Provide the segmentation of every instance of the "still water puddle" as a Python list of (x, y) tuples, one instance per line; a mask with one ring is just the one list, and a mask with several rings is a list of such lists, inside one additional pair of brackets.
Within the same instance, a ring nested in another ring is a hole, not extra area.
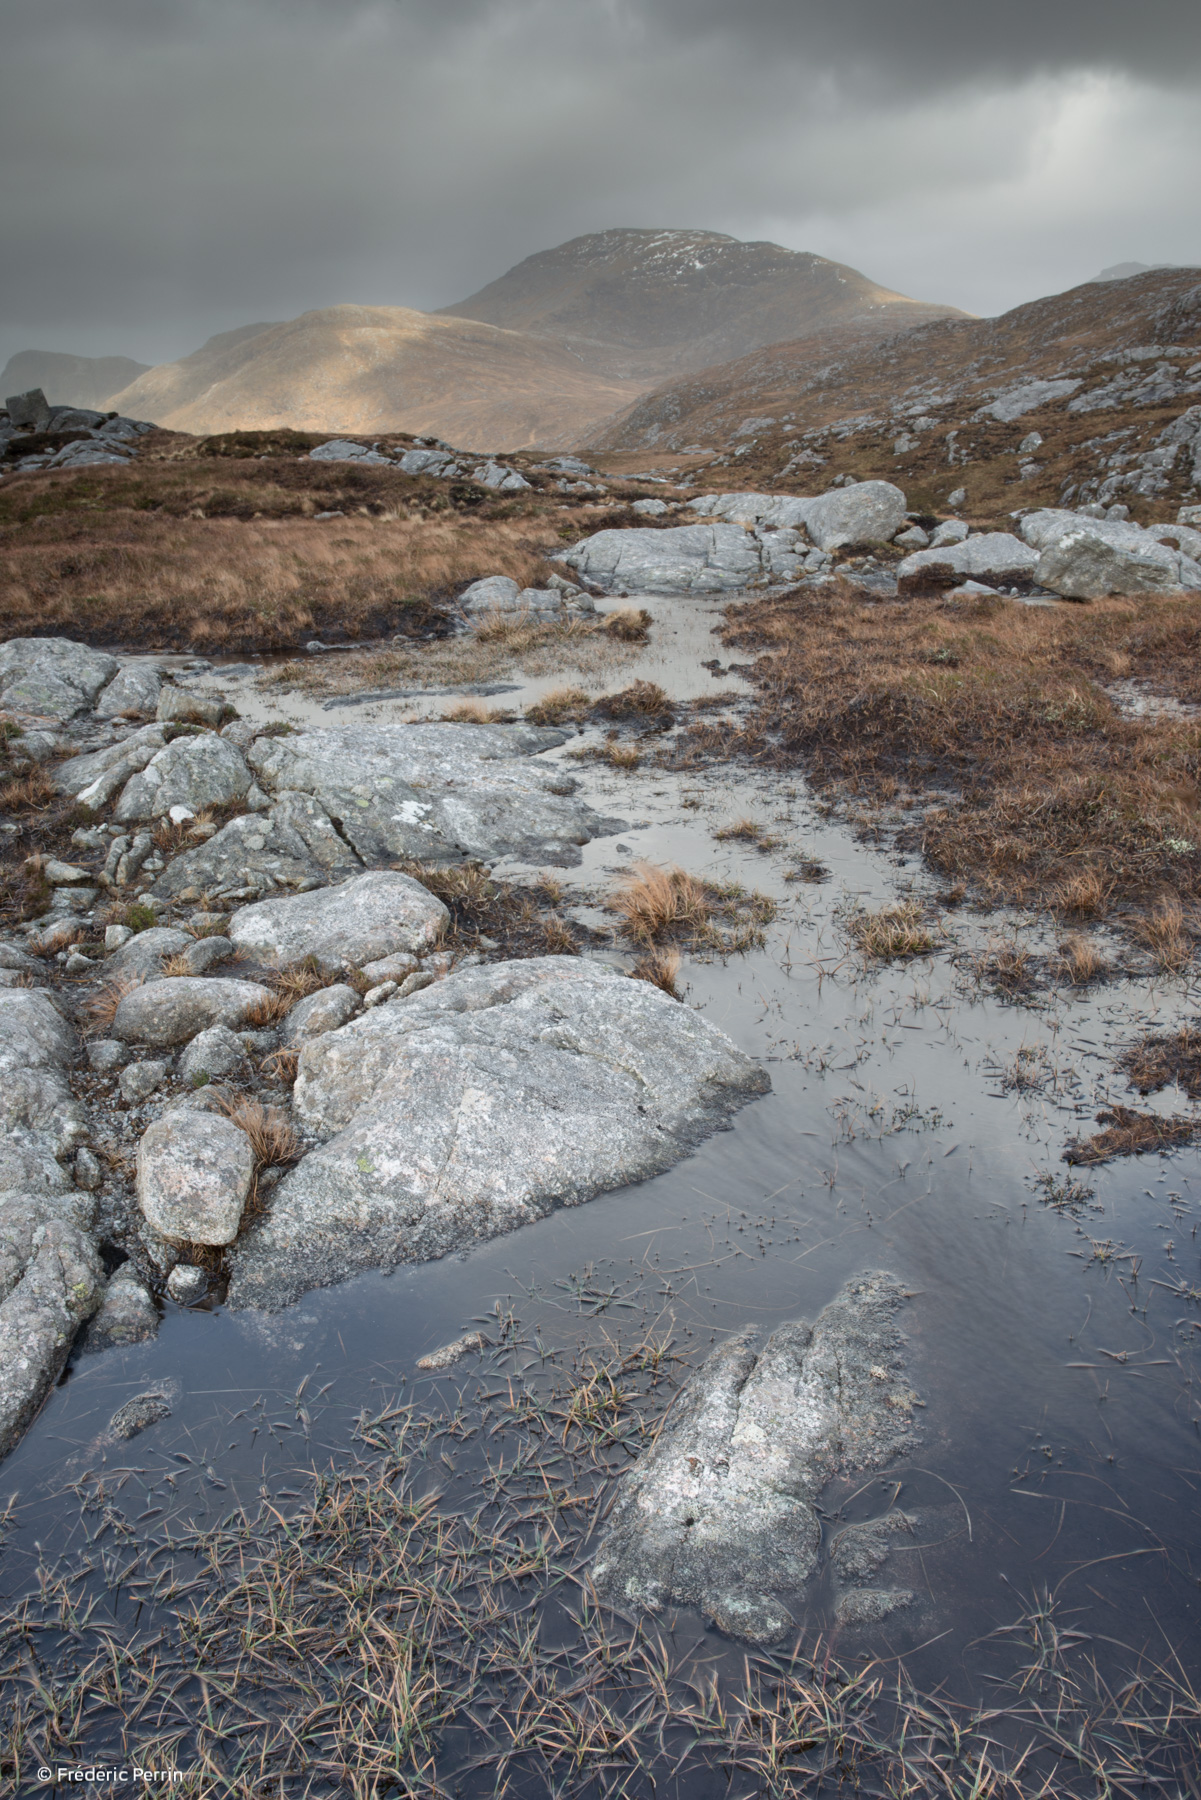
[[(38, 1561), (79, 1546), (78, 1481), (101, 1478), (143, 1534), (216, 1524), (236, 1506), (287, 1505), (308, 1491), (308, 1472), (346, 1459), (356, 1418), (398, 1400), (450, 1408), (477, 1380), (471, 1362), (436, 1380), (416, 1371), (417, 1358), (476, 1324), (511, 1315), (546, 1354), (654, 1333), (692, 1365), (728, 1332), (815, 1315), (857, 1270), (890, 1269), (913, 1293), (904, 1321), (921, 1408), (920, 1448), (876, 1475), (832, 1484), (822, 1499), (829, 1541), (845, 1523), (899, 1504), (935, 1525), (899, 1558), (897, 1578), (919, 1602), (846, 1640), (907, 1661), (918, 1683), (970, 1695), (980, 1666), (976, 1643), (1050, 1595), (1118, 1668), (1144, 1650), (1199, 1670), (1201, 1399), (1196, 1383), (1201, 1314), (1201, 1158), (1195, 1150), (1069, 1171), (1061, 1153), (1105, 1102), (1132, 1098), (1112, 1066), (1116, 1050), (1150, 1022), (1168, 1026), (1188, 1011), (1180, 984), (1117, 980), (1094, 991), (1042, 993), (1036, 1006), (1005, 1004), (974, 983), (964, 958), (1005, 926), (1037, 932), (1036, 922), (945, 912), (943, 947), (908, 964), (864, 965), (839, 928), (842, 908), (934, 891), (917, 862), (891, 859), (820, 815), (800, 778), (714, 770), (682, 775), (569, 761), (596, 810), (628, 819), (628, 831), (585, 847), (580, 869), (564, 872), (565, 904), (598, 925), (605, 886), (639, 856), (770, 892), (781, 908), (763, 949), (731, 960), (684, 960), (683, 997), (768, 1066), (773, 1090), (668, 1174), (566, 1210), (469, 1253), (316, 1292), (277, 1316), (168, 1309), (155, 1343), (77, 1360), (24, 1441), (0, 1469), (0, 1506), (10, 1504), (0, 1575), (10, 1596), (28, 1586)], [(648, 603), (683, 642), (619, 674), (660, 680), (675, 693), (707, 692), (718, 603), (655, 600)], [(105, 1437), (110, 1414), (131, 1395), (170, 1384), (172, 1416), (127, 1444)], [(308, 704), (227, 684), (243, 713), (308, 720)], [(714, 841), (713, 830), (743, 815), (760, 821), (775, 847)], [(818, 858), (830, 875), (816, 886), (785, 879), (802, 855)], [(806, 1626), (830, 1627), (829, 1598), (821, 1586), (807, 1597)], [(680, 1643), (704, 1633), (701, 1619), (672, 1619)], [(376, 709), (314, 715), (342, 727)], [(379, 719), (406, 717), (404, 703), (384, 704)], [(519, 703), (562, 680), (523, 687)]]

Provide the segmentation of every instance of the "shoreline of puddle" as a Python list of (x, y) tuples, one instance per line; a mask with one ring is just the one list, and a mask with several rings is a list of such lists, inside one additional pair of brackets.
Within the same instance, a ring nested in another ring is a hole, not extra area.
[[(920, 860), (866, 844), (816, 803), (800, 772), (615, 770), (599, 762), (568, 761), (584, 800), (628, 829), (582, 847), (580, 866), (558, 871), (568, 912), (599, 928), (604, 887), (640, 858), (768, 892), (781, 909), (762, 949), (726, 959), (684, 955), (679, 991), (769, 1069), (774, 1088), (675, 1168), (440, 1261), (357, 1278), (270, 1316), (168, 1306), (156, 1341), (74, 1360), (25, 1438), (0, 1468), (0, 1514), (10, 1504), (0, 1578), (11, 1596), (78, 1536), (77, 1484), (90, 1472), (145, 1498), (144, 1529), (214, 1524), (236, 1506), (295, 1499), (322, 1461), (350, 1456), (355, 1418), (394, 1396), (426, 1402), (473, 1390), (470, 1363), (439, 1379), (417, 1374), (417, 1358), (510, 1306), (542, 1344), (568, 1353), (583, 1329), (667, 1331), (690, 1366), (728, 1332), (813, 1317), (853, 1273), (888, 1268), (913, 1292), (904, 1314), (923, 1440), (913, 1456), (825, 1490), (828, 1533), (881, 1504), (962, 1510), (964, 1523), (899, 1578), (921, 1595), (917, 1608), (835, 1638), (849, 1651), (903, 1657), (916, 1680), (970, 1690), (976, 1677), (969, 1647), (1053, 1591), (1096, 1638), (1174, 1650), (1199, 1674), (1201, 1401), (1197, 1388), (1201, 1151), (1183, 1150), (1069, 1172), (1092, 1192), (1076, 1214), (1045, 1204), (1037, 1179), (1068, 1176), (1061, 1152), (1102, 1105), (1129, 1097), (1114, 1056), (1138, 1029), (1175, 1024), (1190, 1006), (1182, 981), (1122, 979), (1088, 992), (1042, 991), (1031, 1006), (985, 993), (964, 972), (969, 954), (1009, 929), (1050, 945), (1052, 929), (1027, 913), (947, 913), (948, 943), (906, 964), (864, 964), (839, 929), (846, 908), (938, 893)], [(713, 630), (738, 596), (698, 600), (630, 597), (656, 615), (650, 647), (606, 677), (580, 678), (596, 694), (655, 679), (678, 700), (749, 685), (731, 671), (714, 679), (698, 650), (721, 656)], [(242, 716), (334, 728), (412, 717), (414, 702), (373, 700), (350, 713), (213, 669), (194, 678), (201, 689), (224, 684)], [(172, 1416), (128, 1444), (103, 1442), (109, 1415), (132, 1394), (172, 1382)], [(781, 841), (767, 853), (711, 833), (745, 815)], [(568, 667), (503, 695), (519, 707), (575, 679)], [(801, 855), (829, 869), (820, 885), (784, 879)], [(831, 1630), (829, 1600), (819, 1583), (804, 1624)], [(705, 1623), (682, 1608), (669, 1627), (684, 1645)], [(511, 860), (496, 872), (518, 882), (540, 871)], [(1172, 1089), (1146, 1104), (1167, 1114), (1183, 1102)], [(561, 761), (594, 731), (545, 754)]]

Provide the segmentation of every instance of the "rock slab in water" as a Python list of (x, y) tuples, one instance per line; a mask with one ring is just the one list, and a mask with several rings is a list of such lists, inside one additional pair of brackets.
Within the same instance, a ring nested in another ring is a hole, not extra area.
[(459, 971), (397, 1005), (384, 1005), (304, 1045), (294, 1095), (296, 1117), (314, 1134), (328, 1138), (275, 1188), (270, 1208), (232, 1251), (231, 1305), (273, 1308), (360, 1270), (434, 1258), (538, 1219), (559, 1204), (573, 1204), (669, 1168), (770, 1084), (766, 1072), (711, 1023), (645, 984), (583, 959), (552, 957), (492, 964)]
[(61, 1371), (79, 1329), (98, 1307), (105, 1286), (103, 1268), (89, 1232), (73, 1221), (65, 1204), (55, 1205), (53, 1197), (20, 1195), (8, 1198), (0, 1208), (0, 1457), (13, 1447), (27, 1427)]
[(88, 1328), (86, 1347), (89, 1352), (124, 1347), (153, 1338), (158, 1330), (158, 1314), (151, 1296), (132, 1264), (125, 1263), (110, 1278), (101, 1303)]
[(139, 1143), (136, 1168), (136, 1194), (143, 1215), (154, 1230), (171, 1243), (190, 1242), (218, 1246), (230, 1244), (236, 1236), (254, 1173), (254, 1158), (249, 1139), (232, 1121), (218, 1113), (178, 1109), (150, 1126)]
[(399, 872), (382, 870), (364, 873), (334, 887), (264, 901), (241, 908), (230, 917), (226, 932), (236, 947), (283, 967), (313, 955), (321, 965), (336, 968), (347, 962), (357, 966), (397, 951), (422, 952), (436, 944), (449, 920), (449, 910), (420, 883)]
[(695, 1605), (732, 1636), (758, 1643), (778, 1642), (795, 1624), (787, 1602), (808, 1584), (820, 1564), (821, 1528), (814, 1503), (826, 1481), (840, 1471), (875, 1468), (915, 1443), (911, 1394), (904, 1371), (903, 1338), (894, 1317), (907, 1296), (894, 1276), (871, 1271), (853, 1278), (810, 1326), (804, 1322), (780, 1326), (760, 1348), (752, 1327), (715, 1349), (677, 1397), (658, 1438), (625, 1479), (592, 1570), (597, 1594), (615, 1607), (657, 1610), (668, 1604)]

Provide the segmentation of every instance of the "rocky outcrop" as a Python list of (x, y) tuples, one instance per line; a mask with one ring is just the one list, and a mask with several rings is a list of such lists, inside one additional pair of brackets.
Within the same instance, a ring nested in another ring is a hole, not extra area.
[(232, 1028), (243, 1024), (256, 1007), (269, 998), (269, 990), (254, 982), (206, 977), (169, 977), (147, 982), (124, 995), (117, 1008), (111, 1029), (112, 1035), (123, 1042), (142, 1043), (155, 1047), (171, 1048), (184, 1043), (212, 1025), (221, 1024)]
[(975, 580), (987, 586), (1032, 585), (1039, 556), (1025, 542), (1009, 533), (983, 533), (915, 552), (904, 558), (897, 570), (898, 590), (901, 594), (926, 592), (954, 586), (966, 580)]
[(1043, 509), (1026, 515), (1021, 524), (1023, 538), (1038, 554), (1035, 577), (1039, 584), (1069, 599), (1091, 599), (1145, 593), (1179, 593), (1201, 591), (1201, 562), (1195, 559), (1201, 547), (1201, 535), (1177, 524), (1140, 528), (1123, 520), (1089, 517), (1059, 509)]
[(433, 1258), (669, 1167), (769, 1084), (766, 1073), (715, 1027), (650, 986), (588, 961), (551, 957), (465, 969), (408, 998), (394, 1000), (304, 1045), (294, 1096), (295, 1114), (311, 1134), (327, 1139), (278, 1184), (267, 1215), (253, 1223), (232, 1252), (231, 1304), (278, 1307), (312, 1286), (336, 1282), (359, 1270)]
[(141, 1139), (137, 1155), (136, 1192), (140, 1210), (152, 1228), (170, 1243), (192, 1242), (213, 1246), (229, 1245), (236, 1237), (254, 1174), (254, 1157), (248, 1137), (230, 1120), (218, 1113), (177, 1109), (150, 1126)]
[(252, 782), (245, 760), (231, 742), (208, 730), (176, 738), (152, 756), (144, 768), (129, 778), (114, 809), (113, 818), (117, 823), (163, 818), (176, 806), (183, 806), (191, 812), (244, 799)]
[(747, 529), (738, 524), (721, 522), (663, 528), (610, 529), (595, 534), (565, 551), (562, 560), (604, 591), (617, 594), (735, 591), (773, 581), (794, 581), (803, 570), (809, 549), (794, 530)]
[(66, 721), (93, 707), (101, 691), (118, 672), (117, 658), (64, 638), (14, 638), (0, 646), (0, 704), (8, 711)]
[(795, 1604), (821, 1566), (822, 1528), (815, 1503), (824, 1484), (836, 1473), (877, 1467), (914, 1444), (913, 1395), (904, 1370), (904, 1341), (894, 1318), (907, 1296), (893, 1276), (876, 1272), (854, 1277), (811, 1325), (780, 1325), (760, 1347), (755, 1327), (738, 1334), (716, 1349), (678, 1395), (658, 1436), (624, 1480), (593, 1566), (597, 1595), (616, 1607), (657, 1611), (668, 1604), (691, 1605), (710, 1615), (726, 1634), (755, 1643), (775, 1643), (796, 1627)]
[(562, 768), (537, 761), (537, 753), (565, 742), (564, 732), (521, 725), (420, 724), (311, 731), (284, 737), (259, 737), (249, 749), (248, 760), (263, 787), (273, 794), (304, 793), (318, 801), (361, 863), (373, 866), (408, 858), (439, 863), (474, 858), (492, 863), (507, 855), (538, 863), (577, 863), (581, 844), (622, 827), (602, 818), (574, 796), (579, 783)]
[(595, 613), (595, 605), (591, 597), (570, 583), (562, 581), (560, 586), (543, 589), (521, 588), (509, 577), (494, 575), (473, 582), (463, 591), (458, 603), (459, 609), (469, 625), (478, 626), (493, 617), (527, 619), (534, 623), (562, 623), (570, 618)]
[(434, 946), (450, 920), (447, 908), (416, 881), (396, 871), (377, 871), (360, 875), (340, 885), (245, 906), (231, 916), (227, 933), (237, 949), (254, 953), (260, 959), (283, 967), (311, 956), (322, 966), (337, 968), (346, 963), (357, 966), (396, 952), (422, 952)]
[(104, 1271), (87, 1226), (74, 1217), (76, 1197), (10, 1195), (0, 1202), (0, 1456), (11, 1449), (30, 1422), (61, 1371), (80, 1328), (98, 1308), (104, 1288)]
[(154, 897), (177, 902), (203, 899), (230, 902), (246, 901), (274, 891), (300, 891), (343, 880), (362, 869), (362, 861), (336, 827), (325, 808), (309, 794), (286, 791), (266, 812), (241, 815), (220, 829), (213, 837), (176, 857), (154, 883)]
[[(153, 424), (87, 408), (49, 404), (41, 388), (8, 397), (0, 414), (0, 460), (7, 470), (25, 471), (104, 464), (121, 465), (136, 456), (139, 438), (154, 428)], [(35, 442), (30, 443), (31, 434), (37, 434)]]

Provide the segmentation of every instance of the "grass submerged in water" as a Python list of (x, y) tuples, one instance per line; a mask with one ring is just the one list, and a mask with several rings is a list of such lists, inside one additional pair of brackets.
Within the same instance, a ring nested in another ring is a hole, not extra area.
[[(94, 1759), (186, 1771), (171, 1791), (206, 1796), (500, 1797), (772, 1796), (883, 1796), (887, 1800), (1029, 1800), (1154, 1792), (1184, 1800), (1201, 1747), (1201, 1703), (1178, 1665), (1140, 1663), (1114, 1687), (1093, 1660), (1094, 1646), (1047, 1593), (986, 1642), (993, 1664), (1008, 1644), (1010, 1673), (983, 1679), (989, 1700), (974, 1707), (914, 1691), (895, 1657), (841, 1662), (821, 1634), (807, 1633), (781, 1654), (746, 1653), (703, 1634), (681, 1651), (667, 1622), (627, 1619), (598, 1607), (588, 1580), (593, 1541), (618, 1476), (653, 1439), (681, 1368), (669, 1342), (646, 1334), (625, 1350), (613, 1336), (557, 1354), (519, 1337), (515, 1321), (498, 1311), (499, 1339), (470, 1380), (439, 1384), (431, 1413), (398, 1403), (357, 1421), (358, 1454), (313, 1474), (286, 1516), (268, 1495), (204, 1531), (160, 1525), (148, 1539), (126, 1515), (121, 1468), (87, 1474), (79, 1484), (81, 1549), (36, 1571), (29, 1593), (0, 1615), (0, 1776), (26, 1792), (38, 1767)], [(605, 1312), (614, 1295), (580, 1289), (581, 1312)]]

